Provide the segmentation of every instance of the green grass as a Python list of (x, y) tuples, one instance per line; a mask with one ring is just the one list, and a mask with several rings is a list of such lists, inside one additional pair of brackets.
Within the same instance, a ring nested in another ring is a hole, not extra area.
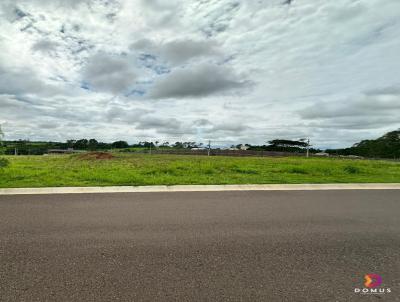
[(217, 157), (166, 155), (128, 154), (115, 153), (115, 158), (110, 160), (80, 160), (77, 155), (45, 156), (4, 156), (10, 160), (9, 167), (0, 169), (0, 187), (41, 187), (64, 186), (98, 186), (121, 185), (155, 185), (194, 184), (256, 184), (281, 183), (400, 183), (400, 162), (319, 158), (307, 158), (288, 157), (284, 158), (258, 157)]

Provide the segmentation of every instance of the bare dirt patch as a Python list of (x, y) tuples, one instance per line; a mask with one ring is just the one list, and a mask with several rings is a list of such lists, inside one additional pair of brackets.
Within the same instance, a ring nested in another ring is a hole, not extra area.
[(91, 152), (83, 154), (82, 154), (77, 157), (78, 159), (83, 160), (109, 160), (114, 158), (114, 157), (111, 153), (103, 152)]

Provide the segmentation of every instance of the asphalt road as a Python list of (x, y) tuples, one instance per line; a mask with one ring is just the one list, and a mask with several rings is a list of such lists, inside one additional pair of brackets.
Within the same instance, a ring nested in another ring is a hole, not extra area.
[[(0, 301), (291, 301), (400, 301), (400, 190), (361, 190), (357, 191), (276, 191), (98, 194), (0, 196)], [(383, 282), (380, 288), (391, 288), (391, 293), (376, 295), (354, 294), (354, 287), (363, 288), (364, 276), (367, 272), (382, 275)]]

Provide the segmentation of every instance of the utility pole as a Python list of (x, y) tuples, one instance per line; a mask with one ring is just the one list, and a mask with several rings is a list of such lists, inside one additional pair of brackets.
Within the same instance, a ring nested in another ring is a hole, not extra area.
[(307, 151), (306, 156), (308, 159), (309, 155), (309, 150), (310, 144), (310, 140), (311, 139), (307, 138)]
[(211, 140), (209, 140), (208, 147), (208, 156), (210, 156), (211, 144)]
[(150, 142), (150, 156), (152, 153), (151, 154), (152, 151), (152, 147), (151, 149), (152, 145), (152, 142)]

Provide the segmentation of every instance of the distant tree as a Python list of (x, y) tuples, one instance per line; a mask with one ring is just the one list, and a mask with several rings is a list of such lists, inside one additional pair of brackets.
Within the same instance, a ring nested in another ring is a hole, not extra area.
[(183, 149), (184, 148), (184, 144), (181, 142), (175, 142), (175, 144), (173, 146), (174, 148), (179, 149)]
[(14, 149), (15, 153), (13, 154), (20, 155), (27, 155), (30, 153), (28, 144), (29, 142), (30, 141), (20, 139), (20, 140), (14, 142)]
[(307, 142), (303, 141), (299, 141), (280, 139), (276, 139), (268, 142), (271, 146), (280, 147), (298, 147), (302, 148), (307, 147)]
[(152, 148), (154, 147), (154, 143), (153, 142), (149, 142), (145, 141), (143, 142), (139, 142), (138, 146), (141, 147), (148, 148), (152, 147)]
[(129, 144), (125, 141), (116, 141), (114, 142), (110, 145), (114, 148), (119, 149), (128, 148), (129, 146)]
[(400, 128), (399, 130), (393, 131), (387, 133), (381, 137), (374, 140), (364, 140), (360, 142), (355, 144), (351, 148), (337, 149), (329, 149), (325, 151), (330, 154), (339, 155), (356, 155), (365, 157), (378, 158), (400, 158)]
[(88, 147), (88, 140), (86, 139), (79, 139), (81, 140), (77, 140), (74, 144), (74, 148), (82, 150), (86, 150)]
[(300, 141), (281, 139), (276, 139), (269, 141), (269, 145), (264, 147), (263, 149), (266, 150), (270, 151), (291, 152), (305, 152), (307, 146), (307, 142), (299, 140)]
[(184, 142), (183, 145), (184, 148), (189, 149), (196, 148), (197, 146), (195, 142)]
[(95, 139), (90, 139), (88, 142), (88, 149), (92, 151), (96, 150), (98, 148), (99, 142)]
[[(295, 141), (297, 140), (275, 139), (268, 142), (268, 145), (255, 145), (245, 144), (247, 150), (262, 151), (267, 151), (288, 152), (301, 153), (305, 153), (307, 149), (308, 143), (307, 141), (301, 140)], [(310, 153), (315, 153), (320, 152), (320, 149), (309, 148)], [(240, 148), (241, 145), (238, 145), (235, 147)]]
[(0, 154), (4, 154), (6, 150), (6, 148), (3, 148), (3, 144), (4, 132), (3, 132), (0, 124)]
[(74, 148), (76, 141), (77, 140), (67, 140), (66, 143), (68, 148)]
[(4, 132), (3, 132), (0, 124), (0, 146), (2, 146), (2, 144), (4, 136)]

